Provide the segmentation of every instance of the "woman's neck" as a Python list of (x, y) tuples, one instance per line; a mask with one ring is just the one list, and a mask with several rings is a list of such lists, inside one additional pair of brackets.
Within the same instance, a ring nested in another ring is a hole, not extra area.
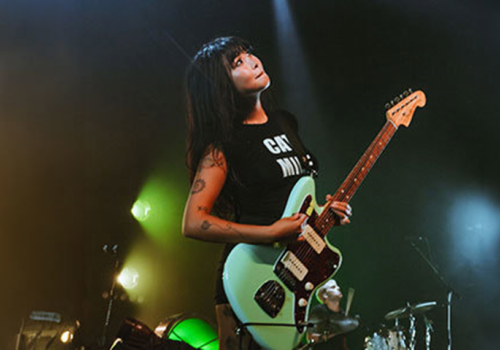
[(258, 97), (253, 107), (247, 115), (243, 123), (246, 124), (262, 124), (267, 122), (268, 118), (266, 113), (262, 106), (260, 99)]

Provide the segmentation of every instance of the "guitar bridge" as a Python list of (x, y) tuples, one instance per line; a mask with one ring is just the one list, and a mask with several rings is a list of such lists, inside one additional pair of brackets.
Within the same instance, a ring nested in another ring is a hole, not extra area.
[(285, 299), (285, 292), (282, 286), (276, 281), (266, 281), (259, 289), (254, 296), (254, 299), (257, 303), (271, 318), (275, 318), (281, 310), (283, 306)]

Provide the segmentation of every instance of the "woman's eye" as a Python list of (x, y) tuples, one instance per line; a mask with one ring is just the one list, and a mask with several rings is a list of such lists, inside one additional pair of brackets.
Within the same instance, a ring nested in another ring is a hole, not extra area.
[(237, 60), (236, 58), (234, 62), (233, 63), (233, 68), (235, 68), (239, 66), (241, 63), (242, 65), (242, 61), (239, 57)]

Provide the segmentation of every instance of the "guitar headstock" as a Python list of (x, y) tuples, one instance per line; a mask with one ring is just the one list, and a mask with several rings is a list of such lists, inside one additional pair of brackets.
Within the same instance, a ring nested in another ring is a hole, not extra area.
[(421, 91), (411, 92), (413, 91), (409, 89), (397, 97), (389, 103), (386, 104), (387, 111), (386, 114), (387, 119), (392, 121), (397, 128), (401, 125), (408, 127), (410, 123), (414, 113), (417, 107), (424, 107), (426, 103), (426, 98), (425, 94)]

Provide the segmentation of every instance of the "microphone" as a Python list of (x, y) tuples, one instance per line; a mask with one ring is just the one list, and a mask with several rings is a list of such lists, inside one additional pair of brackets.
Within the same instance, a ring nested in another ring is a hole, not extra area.
[(104, 253), (112, 255), (117, 255), (118, 253), (118, 244), (113, 245), (113, 246), (106, 244), (102, 247)]

